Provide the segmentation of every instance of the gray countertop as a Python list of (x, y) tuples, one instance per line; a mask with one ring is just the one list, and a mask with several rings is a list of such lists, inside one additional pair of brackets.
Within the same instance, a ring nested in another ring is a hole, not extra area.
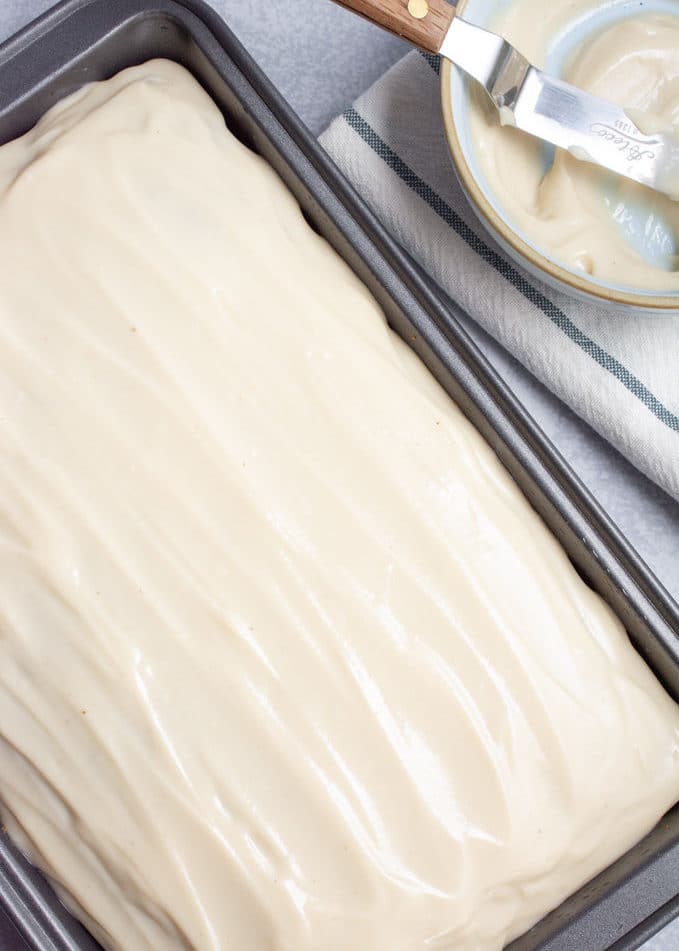
[[(314, 133), (318, 132), (407, 50), (403, 44), (325, 0), (212, 0), (211, 5), (218, 10)], [(637, 472), (624, 459), (524, 370), (518, 363), (475, 326), (469, 328), (478, 344), (601, 504), (675, 598), (679, 601), (679, 505)], [(0, 39), (9, 35), (52, 5), (52, 0), (0, 0)], [(645, 951), (673, 951), (679, 947), (679, 922), (645, 946)], [(4, 936), (0, 921), (0, 949), (16, 948), (13, 937)]]

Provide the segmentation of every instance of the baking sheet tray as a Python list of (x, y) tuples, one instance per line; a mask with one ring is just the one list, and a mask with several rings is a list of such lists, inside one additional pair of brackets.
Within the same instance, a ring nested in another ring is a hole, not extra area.
[[(51, 105), (86, 82), (106, 78), (121, 69), (160, 56), (180, 62), (190, 70), (218, 103), (231, 130), (269, 161), (297, 197), (310, 224), (333, 244), (379, 300), (392, 326), (412, 346), (490, 444), (567, 551), (584, 577), (611, 605), (626, 626), (634, 644), (671, 694), (679, 700), (679, 609), (608, 520), (535, 424), (485, 361), (460, 324), (455, 306), (442, 301), (409, 259), (389, 237), (217, 15), (199, 0), (66, 0), (0, 47), (0, 143), (26, 132)], [(631, 951), (679, 913), (679, 810), (676, 806), (642, 842), (511, 945), (511, 951)], [(71, 918), (42, 877), (14, 850), (6, 834), (0, 834), (0, 911), (17, 930), (15, 947), (53, 951), (82, 951), (99, 947), (80, 925)]]

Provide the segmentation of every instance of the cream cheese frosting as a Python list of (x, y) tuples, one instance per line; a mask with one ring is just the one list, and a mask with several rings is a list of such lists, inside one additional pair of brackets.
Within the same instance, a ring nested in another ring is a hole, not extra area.
[(3, 821), (108, 950), (348, 951), (496, 951), (643, 836), (679, 796), (679, 710), (633, 649), (619, 621), (585, 583), (476, 431), (387, 324), (376, 302), (330, 247), (307, 226), (295, 201), (270, 168), (229, 133), (217, 108), (188, 73), (174, 63), (154, 61), (87, 88), (53, 108), (29, 135), (0, 148), (0, 393), (0, 793)]
[[(642, 290), (679, 291), (679, 202), (583, 162), (559, 149), (546, 171), (543, 144), (519, 131), (501, 126), (494, 108), (479, 90), (474, 91), (470, 129), (487, 185), (502, 207), (509, 221), (538, 248), (563, 265), (607, 282)], [(643, 14), (625, 17), (593, 33), (570, 57), (562, 77), (576, 86), (623, 107), (636, 124), (650, 125), (653, 131), (679, 131), (679, 15)], [(554, 0), (546, 7), (542, 0), (516, 0), (503, 6), (493, 26), (535, 64), (544, 68), (551, 42), (570, 24), (592, 13), (592, 0)], [(679, 167), (671, 166), (668, 182), (679, 190)]]

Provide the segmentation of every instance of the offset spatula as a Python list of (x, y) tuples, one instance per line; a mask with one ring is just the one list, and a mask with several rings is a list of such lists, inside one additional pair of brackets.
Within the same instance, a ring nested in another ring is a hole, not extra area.
[(444, 0), (335, 0), (340, 4), (428, 52), (441, 54), (478, 81), (486, 90), (499, 112), (501, 121), (567, 151), (577, 159), (600, 166), (679, 200), (679, 139), (671, 129), (650, 135), (644, 134), (623, 109), (552, 77), (531, 65), (525, 57), (501, 37), (471, 24), (455, 14), (455, 8)]

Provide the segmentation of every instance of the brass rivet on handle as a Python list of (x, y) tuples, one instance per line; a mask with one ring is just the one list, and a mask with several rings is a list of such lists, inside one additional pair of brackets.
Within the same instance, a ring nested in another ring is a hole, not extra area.
[(414, 18), (420, 20), (425, 18), (429, 11), (429, 6), (427, 0), (409, 0), (408, 5), (408, 13)]

